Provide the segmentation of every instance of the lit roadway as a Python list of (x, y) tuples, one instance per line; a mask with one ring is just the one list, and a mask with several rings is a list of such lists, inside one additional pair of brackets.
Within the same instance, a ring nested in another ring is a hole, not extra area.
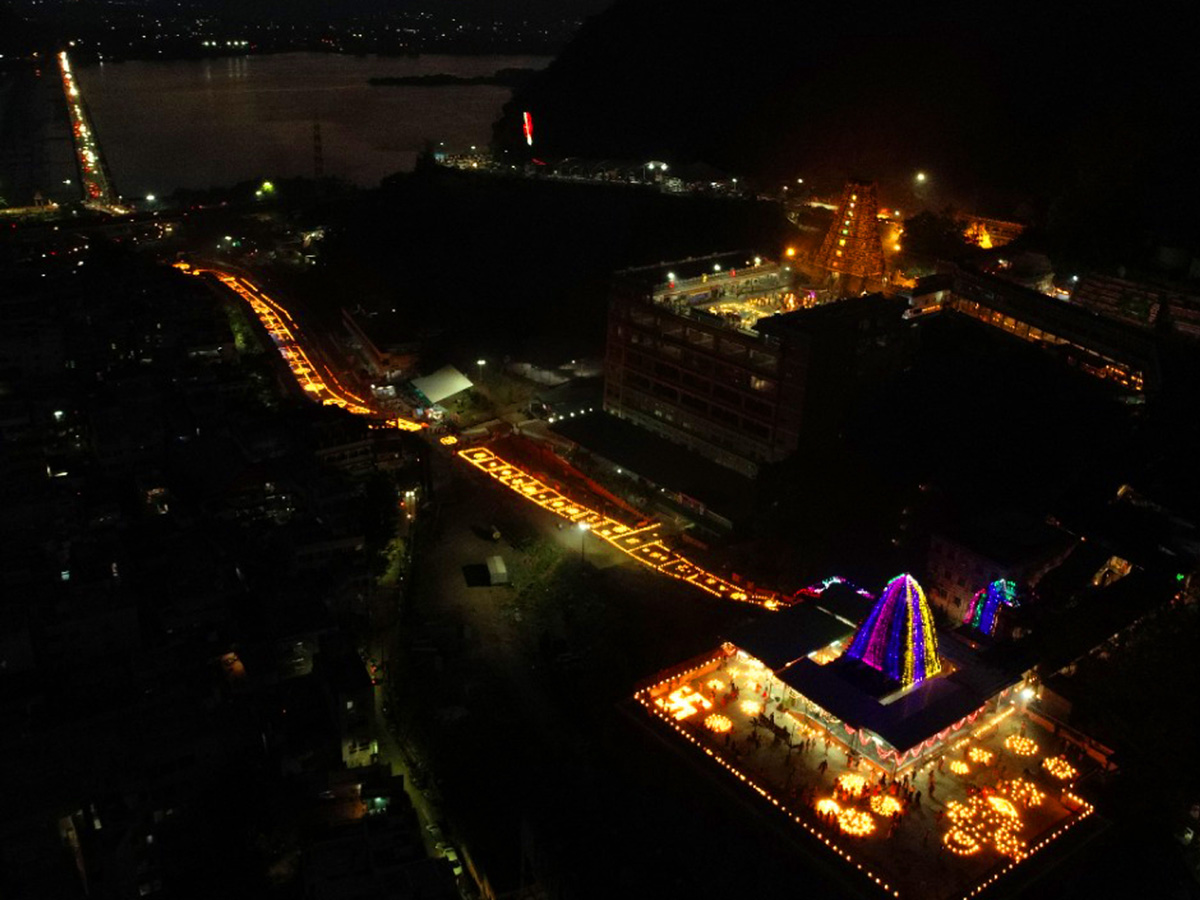
[(780, 598), (770, 592), (750, 592), (704, 569), (662, 544), (661, 523), (657, 522), (634, 527), (598, 512), (550, 487), (533, 475), (485, 448), (476, 447), (460, 451), (460, 457), (527, 500), (573, 524), (583, 533), (589, 532), (635, 561), (659, 573), (676, 579), (718, 598), (758, 605), (775, 611), (780, 604)]
[[(661, 523), (655, 521), (637, 528), (602, 514), (552, 489), (532, 473), (523, 470), (484, 447), (462, 450), (456, 455), (525, 499), (575, 525), (582, 532), (589, 532), (639, 564), (718, 598), (775, 609), (789, 600), (769, 591), (748, 591), (695, 564), (662, 542)], [(212, 274), (227, 288), (245, 300), (271, 336), (301, 388), (316, 401), (376, 420), (379, 426), (418, 431), (426, 426), (408, 419), (393, 418), (375, 408), (370, 400), (352, 392), (323, 360), (315, 348), (304, 349), (302, 331), (287, 310), (246, 277), (213, 267), (195, 267), (183, 261), (174, 266), (193, 275)], [(440, 442), (452, 450), (458, 439), (446, 435)]]
[(424, 425), (407, 419), (390, 417), (373, 406), (372, 401), (357, 394), (343, 383), (314, 348), (305, 349), (299, 327), (287, 310), (246, 277), (212, 267), (196, 267), (184, 262), (174, 264), (176, 268), (194, 275), (211, 274), (246, 302), (270, 335), (300, 387), (315, 400), (325, 405), (338, 406), (354, 414), (376, 419), (381, 427), (391, 427), (418, 432)]
[(94, 130), (88, 120), (78, 85), (70, 66), (66, 51), (60, 51), (58, 57), (76, 153), (83, 185), (84, 203), (94, 209), (121, 214), (129, 212), (118, 204), (118, 198), (104, 168)]

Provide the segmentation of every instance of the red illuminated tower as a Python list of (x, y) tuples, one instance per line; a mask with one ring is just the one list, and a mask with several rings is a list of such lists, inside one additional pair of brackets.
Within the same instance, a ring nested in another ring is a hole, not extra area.
[(846, 184), (832, 224), (815, 259), (817, 265), (832, 272), (867, 279), (880, 278), (884, 273), (884, 261), (877, 223), (878, 205), (876, 183), (850, 179)]

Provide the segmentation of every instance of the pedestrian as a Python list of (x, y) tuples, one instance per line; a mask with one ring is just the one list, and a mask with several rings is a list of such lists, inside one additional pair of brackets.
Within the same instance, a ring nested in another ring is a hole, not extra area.
[(826, 771), (828, 767), (828, 761), (823, 759), (818, 766), (818, 771), (823, 775)]
[(931, 800), (935, 797), (935, 786), (932, 780), (929, 786), (928, 794)]

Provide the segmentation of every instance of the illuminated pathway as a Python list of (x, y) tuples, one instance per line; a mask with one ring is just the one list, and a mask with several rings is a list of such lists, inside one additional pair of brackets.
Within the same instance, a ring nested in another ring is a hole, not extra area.
[[(656, 522), (639, 528), (634, 528), (573, 501), (485, 448), (476, 447), (458, 452), (460, 457), (526, 499), (564, 519), (586, 528), (602, 540), (643, 565), (720, 598), (757, 605), (772, 610), (779, 608), (781, 601), (775, 597), (755, 594), (709, 572), (669, 548), (662, 542), (661, 523)], [(211, 273), (226, 287), (244, 299), (270, 334), (302, 389), (323, 404), (339, 406), (354, 414), (379, 419), (385, 417), (369, 406), (369, 401), (353, 393), (325, 366), (323, 375), (297, 339), (298, 326), (286, 310), (246, 278), (213, 268), (193, 267), (187, 262), (175, 263), (176, 268), (194, 275)], [(415, 432), (425, 425), (410, 420), (388, 418), (385, 425)], [(453, 438), (443, 438), (443, 443), (452, 447)]]
[(300, 386), (316, 400), (326, 405), (338, 406), (354, 414), (384, 420), (387, 426), (416, 432), (426, 427), (419, 423), (400, 418), (389, 418), (369, 406), (369, 401), (354, 393), (341, 382), (328, 366), (318, 366), (304, 349), (297, 337), (298, 327), (288, 311), (246, 278), (212, 268), (193, 268), (189, 263), (179, 262), (174, 267), (194, 275), (212, 274), (226, 287), (244, 299), (267, 330)]
[(640, 528), (633, 528), (572, 500), (485, 448), (478, 447), (459, 451), (460, 457), (526, 499), (564, 519), (583, 527), (618, 550), (651, 569), (687, 583), (716, 597), (758, 605), (773, 610), (779, 607), (780, 601), (773, 597), (757, 596), (703, 569), (664, 545), (661, 539), (661, 523), (656, 522)]
[(82, 180), (85, 204), (106, 211), (121, 214), (129, 211), (118, 204), (118, 198), (105, 170), (94, 130), (88, 121), (77, 82), (72, 72), (66, 52), (60, 51), (58, 58), (77, 157)]

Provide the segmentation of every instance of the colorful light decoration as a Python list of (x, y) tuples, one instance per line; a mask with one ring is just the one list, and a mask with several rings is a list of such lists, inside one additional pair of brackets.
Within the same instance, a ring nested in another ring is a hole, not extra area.
[(660, 697), (655, 701), (663, 710), (671, 714), (675, 719), (680, 720), (691, 717), (700, 709), (711, 710), (712, 704), (707, 698), (686, 686), (672, 691), (665, 699)]
[(736, 585), (709, 572), (659, 542), (662, 524), (654, 522), (635, 528), (572, 501), (531, 474), (510, 463), (483, 446), (457, 451), (460, 458), (538, 506), (564, 519), (590, 525), (590, 533), (640, 563), (663, 574), (679, 580), (719, 598), (758, 605), (771, 610), (777, 610), (782, 603), (792, 603), (792, 599), (760, 591), (752, 594)]
[(1073, 778), (1079, 774), (1077, 769), (1063, 756), (1057, 756), (1055, 757), (1049, 757), (1044, 760), (1042, 765), (1051, 776), (1062, 781), (1067, 781)]
[(1046, 794), (1029, 781), (1022, 778), (1015, 778), (1001, 782), (997, 785), (997, 789), (1012, 800), (1028, 808), (1040, 805), (1044, 801)]
[(445, 435), (439, 439), (441, 444), (447, 446), (451, 446), (458, 443), (458, 438), (453, 435)]
[(530, 111), (524, 111), (522, 117), (522, 123), (523, 133), (528, 146), (532, 146), (533, 142), (533, 120)]
[(970, 773), (970, 767), (965, 761), (959, 760), (954, 760), (950, 762), (949, 767), (952, 773), (960, 776), (964, 776)]
[(846, 655), (876, 669), (906, 687), (919, 683), (941, 671), (932, 611), (918, 582), (910, 574), (903, 574), (891, 580), (855, 634)]
[(706, 683), (709, 688), (715, 691), (722, 691), (726, 687), (725, 682), (717, 678), (713, 678)]
[(838, 815), (838, 824), (841, 831), (846, 834), (861, 837), (869, 835), (875, 831), (875, 825), (873, 817), (867, 812), (855, 809), (845, 809)]
[(1013, 607), (1019, 606), (1015, 582), (1003, 579), (997, 579), (976, 593), (968, 606), (964, 620), (968, 624), (985, 634), (990, 635), (994, 634), (999, 611), (1002, 606)]
[[(745, 787), (784, 813), (797, 827), (801, 828), (890, 897), (900, 897), (900, 891), (883, 878), (820, 826), (752, 774), (738, 768), (735, 762), (718, 753), (667, 711), (662, 703), (663, 692), (675, 688), (688, 679), (700, 683), (733, 655), (735, 648), (726, 643), (716, 656), (685, 669), (680, 669), (637, 691), (633, 698), (653, 717)], [(985, 830), (984, 839), (1010, 858), (990, 868), (981, 879), (963, 895), (963, 900), (971, 900), (1007, 875), (1021, 863), (1052, 843), (1095, 813), (1095, 807), (1069, 790), (1063, 790), (1063, 804), (1071, 814), (1051, 830), (1041, 834), (1033, 845), (1024, 845), (1013, 831), (1020, 821), (1009, 819), (1008, 834), (1000, 834), (997, 840)], [(983, 844), (969, 832), (958, 828), (951, 819), (951, 831), (943, 836), (943, 846), (957, 856), (969, 856), (982, 850)], [(1045, 795), (1019, 777), (996, 787), (1017, 803), (1023, 790), (1031, 792), (1030, 806), (1037, 805)], [(824, 817), (839, 817), (843, 809), (832, 797), (814, 801), (814, 808)], [(978, 738), (997, 727), (1014, 709), (1008, 707), (975, 730), (974, 737)], [(988, 803), (984, 814), (999, 820), (1007, 818), (992, 804)], [(729, 666), (725, 671), (736, 676), (735, 666)], [(961, 805), (953, 800), (946, 808)], [(984, 794), (973, 798), (977, 803)]]
[(719, 733), (724, 733), (729, 732), (732, 728), (732, 721), (726, 716), (714, 713), (708, 716), (704, 721), (705, 727), (714, 732)]
[(815, 804), (815, 808), (819, 814), (826, 815), (839, 815), (841, 812), (841, 807), (836, 801), (831, 798), (820, 798)]
[(1008, 799), (995, 795), (984, 797), (977, 794), (970, 797), (966, 802), (950, 801), (946, 807), (946, 816), (951, 825), (943, 837), (943, 845), (955, 855), (966, 856), (979, 852), (985, 844), (990, 844), (1001, 854), (1018, 860), (1025, 855), (1025, 842), (1021, 840), (1019, 833), (1022, 823), (1019, 811)]
[(753, 700), (743, 700), (739, 705), (743, 713), (751, 717), (756, 717), (762, 710), (762, 704)]
[(866, 786), (866, 778), (861, 774), (854, 772), (844, 772), (837, 779), (837, 784), (840, 789), (849, 793), (857, 795), (861, 794)]
[(227, 288), (244, 299), (268, 332), (301, 388), (325, 405), (337, 406), (353, 414), (376, 419), (370, 427), (393, 428), (409, 431), (420, 431), (427, 425), (401, 418), (380, 420), (381, 414), (369, 407), (366, 399), (353, 393), (342, 383), (328, 366), (324, 366), (324, 378), (295, 335), (300, 331), (288, 311), (249, 279), (215, 269), (196, 267), (184, 262), (176, 262), (173, 266), (196, 277), (210, 272)]
[(1030, 738), (1018, 734), (1014, 734), (1005, 739), (1005, 745), (1009, 750), (1019, 756), (1027, 757), (1032, 756), (1038, 752), (1038, 745)]
[(902, 805), (896, 797), (886, 794), (878, 794), (871, 797), (869, 803), (871, 810), (878, 815), (885, 817), (890, 817), (902, 811)]
[(968, 752), (968, 756), (971, 761), (983, 765), (988, 765), (994, 760), (994, 753), (986, 748), (976, 746), (971, 748)]

